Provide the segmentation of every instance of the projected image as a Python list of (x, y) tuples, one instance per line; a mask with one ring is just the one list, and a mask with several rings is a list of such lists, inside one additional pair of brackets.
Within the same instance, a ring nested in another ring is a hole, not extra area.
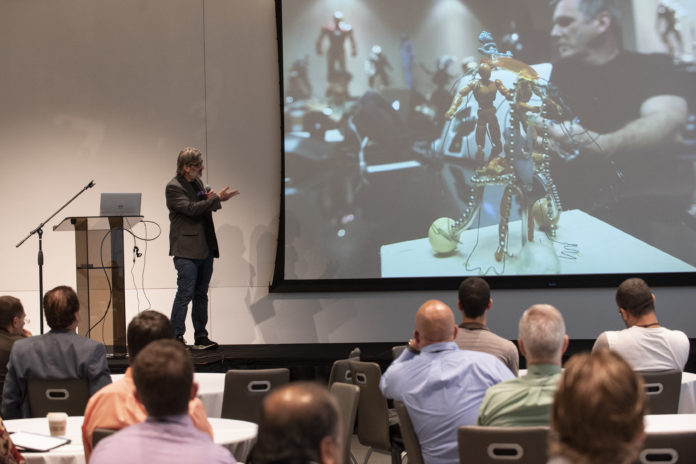
[(696, 5), (683, 1), (612, 2), (607, 0), (521, 0), (512, 2), (503, 0), (279, 0), (282, 32), (284, 136), (284, 247), (282, 267), (285, 280), (370, 279), (410, 277), (684, 273), (696, 271), (696, 121), (690, 113), (696, 106)]

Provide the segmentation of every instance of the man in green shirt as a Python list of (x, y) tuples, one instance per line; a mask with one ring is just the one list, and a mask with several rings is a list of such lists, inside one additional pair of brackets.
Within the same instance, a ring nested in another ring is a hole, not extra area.
[(479, 411), (477, 425), (496, 426), (525, 426), (548, 425), (553, 397), (561, 372), (562, 355), (568, 346), (568, 337), (565, 332), (565, 324), (561, 314), (554, 306), (543, 304), (532, 305), (525, 311), (520, 319), (518, 340), (520, 352), (527, 359), (528, 373), (522, 377), (502, 382), (489, 388), (486, 393)]

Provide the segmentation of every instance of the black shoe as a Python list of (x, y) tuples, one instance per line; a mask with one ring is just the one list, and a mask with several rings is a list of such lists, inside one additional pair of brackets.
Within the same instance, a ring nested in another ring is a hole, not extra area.
[(216, 349), (220, 346), (215, 342), (212, 341), (206, 336), (202, 337), (196, 338), (192, 349), (197, 350), (209, 350)]
[(184, 346), (185, 347), (189, 348), (188, 347), (184, 338), (183, 335), (177, 335), (176, 338), (177, 341), (181, 342)]

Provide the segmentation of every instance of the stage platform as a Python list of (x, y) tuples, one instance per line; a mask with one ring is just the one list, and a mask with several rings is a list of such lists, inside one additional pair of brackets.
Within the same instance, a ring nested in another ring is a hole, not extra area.
[[(392, 346), (406, 344), (405, 340), (392, 342), (364, 343), (264, 344), (240, 345), (221, 345), (217, 350), (199, 351), (191, 351), (196, 372), (225, 372), (230, 369), (262, 369), (284, 367), (289, 368), (291, 380), (314, 380), (327, 383), (333, 362), (338, 359), (345, 359), (355, 347), (360, 348), (362, 361), (377, 362), (384, 372), (392, 360), (391, 350)], [(571, 339), (564, 357), (564, 362), (575, 353), (591, 350), (595, 340), (583, 339)], [(128, 359), (109, 359), (109, 366), (112, 373), (123, 373), (128, 365)], [(696, 372), (696, 339), (690, 339), (691, 350), (685, 371)], [(526, 359), (520, 356), (520, 368), (526, 368)]]

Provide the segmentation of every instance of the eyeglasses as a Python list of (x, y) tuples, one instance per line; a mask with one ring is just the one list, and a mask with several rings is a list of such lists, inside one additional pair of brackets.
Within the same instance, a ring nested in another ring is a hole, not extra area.
[(191, 167), (195, 167), (197, 168), (202, 166), (203, 164), (203, 162), (201, 161), (194, 163), (189, 163), (190, 168)]

